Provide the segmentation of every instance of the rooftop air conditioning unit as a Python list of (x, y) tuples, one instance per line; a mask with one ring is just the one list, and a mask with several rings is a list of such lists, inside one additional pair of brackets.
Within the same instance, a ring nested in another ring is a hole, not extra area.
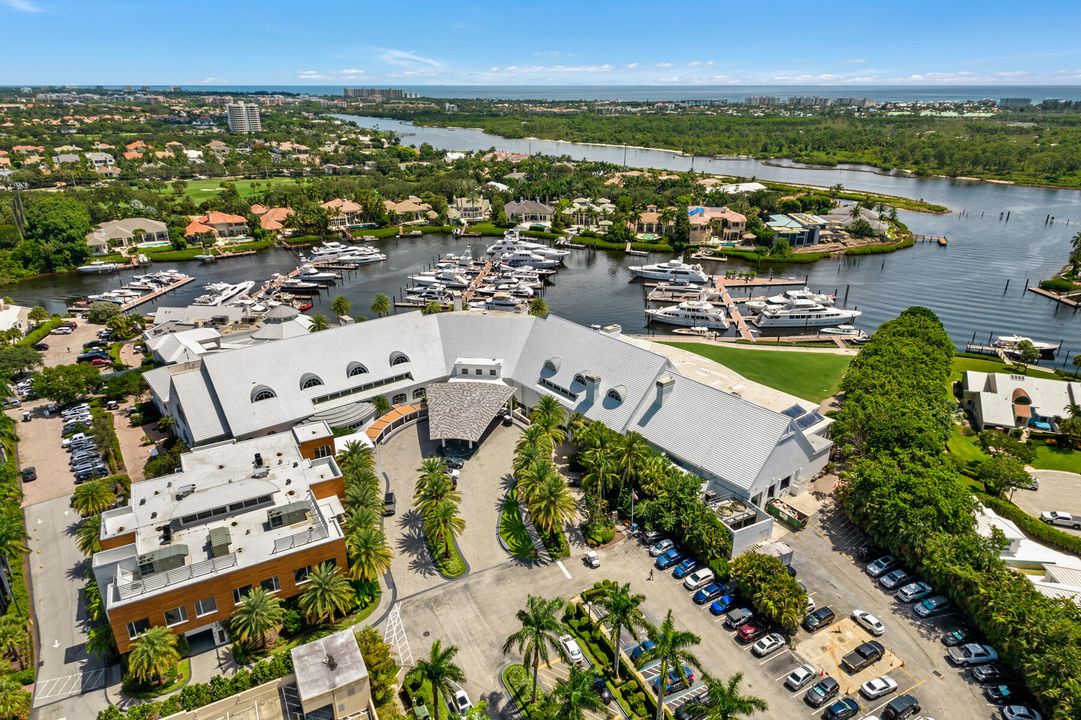
[(266, 478), (269, 474), (269, 467), (257, 467), (253, 472), (251, 478)]
[(195, 489), (195, 484), (186, 484), (178, 487), (176, 494), (177, 500), (182, 499), (194, 493)]

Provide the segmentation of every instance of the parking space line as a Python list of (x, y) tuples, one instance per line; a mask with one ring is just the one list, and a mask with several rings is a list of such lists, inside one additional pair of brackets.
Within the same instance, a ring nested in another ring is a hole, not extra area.
[(559, 568), (562, 572), (566, 579), (572, 579), (572, 576), (564, 565), (560, 560), (557, 560), (556, 563)]

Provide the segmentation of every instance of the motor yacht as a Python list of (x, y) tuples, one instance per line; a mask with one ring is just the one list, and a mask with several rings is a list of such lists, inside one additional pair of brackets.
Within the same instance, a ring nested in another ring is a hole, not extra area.
[(1043, 358), (1052, 359), (1059, 346), (1058, 344), (1042, 341), (1034, 340), (1028, 337), (1017, 335), (1010, 335), (1006, 336), (1000, 336), (995, 340), (994, 345), (1005, 350), (1009, 354), (1014, 355), (1018, 353), (1018, 347), (1020, 343), (1026, 341), (1030, 342)]
[(519, 299), (505, 292), (497, 292), (485, 302), (485, 308), (489, 310), (499, 310), (515, 312), (520, 312), (524, 307), (524, 303)]
[(422, 272), (412, 275), (409, 279), (419, 286), (426, 286), (440, 284), (450, 288), (459, 289), (466, 288), (469, 284), (469, 280), (464, 276), (456, 272), (445, 270), (429, 271)]
[(646, 315), (650, 320), (672, 325), (687, 327), (702, 327), (714, 330), (726, 330), (729, 326), (724, 310), (704, 301), (685, 301), (676, 305), (655, 309), (646, 309)]
[(328, 286), (333, 284), (341, 277), (336, 273), (318, 269), (310, 265), (302, 265), (298, 277), (302, 280)]
[(825, 306), (832, 306), (834, 303), (834, 298), (829, 295), (816, 293), (807, 287), (800, 289), (791, 289), (777, 295), (771, 296), (767, 299), (767, 303), (773, 305), (784, 305), (793, 300), (810, 300)]
[(249, 280), (237, 284), (225, 283), (214, 283), (204, 286), (204, 290), (209, 292), (197, 298), (193, 302), (194, 305), (213, 306), (219, 306), (224, 304), (241, 294), (250, 290), (254, 285), (254, 281)]
[(511, 252), (505, 253), (500, 256), (501, 262), (513, 268), (524, 266), (529, 266), (536, 269), (541, 269), (556, 268), (561, 264), (561, 260), (546, 258), (527, 249), (522, 248)]
[(312, 248), (311, 252), (308, 258), (308, 262), (327, 261), (335, 260), (343, 255), (353, 253), (361, 248), (334, 241), (329, 241), (320, 246)]
[(118, 263), (99, 261), (93, 261), (88, 264), (77, 267), (78, 272), (86, 274), (108, 273), (115, 272), (121, 269), (122, 265)]
[(538, 243), (522, 240), (517, 230), (512, 229), (507, 231), (501, 241), (487, 248), (486, 253), (489, 257), (498, 257), (508, 253), (514, 253), (521, 250), (529, 251), (548, 260), (554, 260), (561, 265), (571, 251), (552, 247)]
[(705, 283), (710, 281), (710, 276), (705, 273), (700, 264), (691, 265), (685, 264), (680, 257), (666, 262), (640, 266), (630, 266), (629, 270), (634, 277), (649, 280), (657, 280), (671, 282)]
[(791, 301), (784, 305), (767, 305), (753, 321), (759, 328), (790, 327), (818, 328), (846, 324), (863, 314), (859, 311), (825, 306), (812, 300), (800, 299)]

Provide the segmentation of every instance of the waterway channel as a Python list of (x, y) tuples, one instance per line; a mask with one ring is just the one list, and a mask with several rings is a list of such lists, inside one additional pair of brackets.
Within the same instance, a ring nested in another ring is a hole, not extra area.
[[(754, 160), (724, 160), (694, 157), (695, 170), (735, 176), (859, 189), (923, 199), (951, 208), (946, 216), (901, 211), (900, 216), (913, 232), (949, 237), (948, 248), (928, 243), (887, 255), (827, 260), (810, 265), (780, 266), (774, 271), (806, 278), (813, 289), (838, 293), (840, 301), (865, 313), (856, 324), (870, 330), (910, 305), (925, 305), (937, 312), (958, 346), (974, 340), (985, 343), (992, 334), (1021, 334), (1065, 344), (1056, 364), (1081, 351), (1081, 313), (1023, 289), (1054, 273), (1065, 261), (1071, 236), (1081, 229), (1081, 192), (933, 178), (916, 178), (875, 173), (865, 168), (805, 169), (792, 164), (767, 164)], [(645, 329), (642, 287), (631, 280), (625, 266), (662, 260), (666, 256), (624, 257), (622, 253), (576, 250), (545, 295), (552, 312), (584, 324), (618, 322), (629, 332)], [(333, 296), (341, 292), (352, 300), (355, 315), (365, 315), (376, 292), (398, 295), (410, 275), (446, 252), (462, 252), (470, 242), (477, 256), (490, 239), (427, 235), (421, 238), (380, 240), (377, 244), (389, 259), (345, 274), (342, 284), (316, 298), (314, 311), (329, 314), (327, 306)], [(494, 148), (515, 152), (540, 152), (622, 164), (624, 148), (533, 140), (507, 140), (475, 130), (419, 127), (386, 119), (354, 117), (358, 124), (399, 131), (409, 144), (431, 143), (435, 148), (470, 150)], [(285, 249), (274, 250), (204, 266), (194, 261), (162, 264), (196, 275), (199, 280), (161, 299), (159, 305), (188, 304), (209, 282), (254, 280), (259, 284), (275, 272), (286, 272), (297, 265), (296, 256)], [(60, 275), (30, 279), (4, 289), (19, 304), (39, 304), (58, 312), (71, 301), (124, 283), (132, 272), (106, 276)], [(666, 151), (626, 149), (628, 166), (688, 171), (693, 159)], [(746, 267), (743, 263), (729, 262), (730, 270)], [(1054, 224), (1044, 224), (1048, 214), (1056, 217)], [(705, 268), (720, 273), (725, 265)], [(140, 309), (149, 313), (154, 303)]]

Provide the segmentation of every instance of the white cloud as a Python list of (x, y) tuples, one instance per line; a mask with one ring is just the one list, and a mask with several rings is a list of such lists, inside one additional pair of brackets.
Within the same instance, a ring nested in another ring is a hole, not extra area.
[(379, 56), (379, 59), (388, 64), (400, 67), (411, 68), (418, 66), (426, 66), (432, 68), (442, 68), (442, 63), (432, 58), (422, 56), (412, 51), (407, 51), (396, 49), (384, 49)]
[(861, 58), (852, 58), (850, 59), (843, 59), (837, 62), (842, 65), (852, 65), (865, 64), (867, 61)]
[(624, 67), (629, 70), (634, 70), (638, 68), (640, 63), (634, 62), (631, 63), (627, 64)]
[(44, 12), (43, 8), (30, 0), (0, 0), (0, 4), (8, 8), (19, 12), (30, 13), (35, 13)]
[(495, 73), (530, 74), (545, 74), (549, 73), (564, 74), (597, 73), (607, 73), (613, 71), (613, 66), (608, 64), (600, 65), (527, 65), (523, 66), (513, 65), (502, 67), (492, 67), (489, 71)]
[(326, 80), (330, 79), (330, 75), (313, 70), (300, 70), (297, 75), (298, 79), (305, 80)]
[(364, 74), (366, 71), (360, 68), (345, 68), (337, 71), (338, 74), (346, 77)]
[(674, 64), (670, 62), (657, 62), (659, 63), (655, 63), (655, 67), (660, 68), (670, 68), (674, 66)]

